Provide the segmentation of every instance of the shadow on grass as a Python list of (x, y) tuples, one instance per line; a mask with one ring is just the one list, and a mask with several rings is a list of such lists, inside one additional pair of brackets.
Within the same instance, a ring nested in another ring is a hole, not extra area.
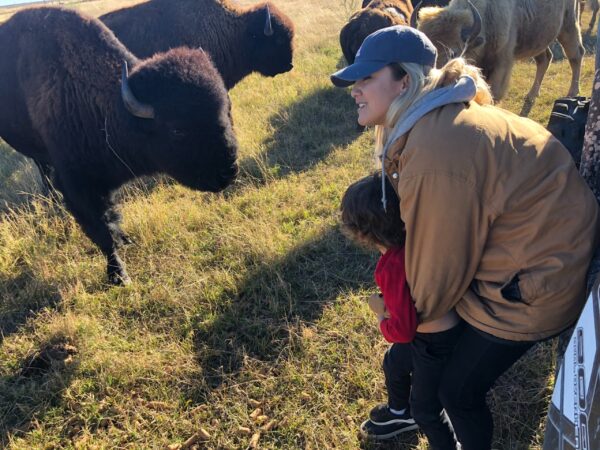
[(416, 431), (411, 431), (404, 434), (388, 440), (379, 441), (375, 440), (361, 440), (360, 449), (365, 450), (411, 450), (416, 449), (419, 442), (419, 437)]
[(280, 259), (259, 265), (252, 273), (241, 282), (231, 300), (218, 313), (216, 320), (205, 325), (201, 324), (196, 331), (195, 342), (198, 360), (206, 377), (206, 384), (211, 388), (218, 387), (226, 376), (239, 372), (246, 355), (264, 361), (273, 361), (293, 351), (291, 341), (294, 326), (301, 322), (312, 322), (320, 317), (325, 306), (332, 303), (343, 292), (372, 285), (372, 272), (375, 259), (353, 246), (335, 229), (331, 229), (318, 237), (293, 250)]
[(263, 182), (268, 178), (280, 178), (292, 173), (302, 172), (310, 169), (327, 157), (334, 147), (347, 145), (360, 136), (356, 129), (356, 113), (354, 103), (347, 90), (331, 87), (315, 91), (288, 107), (281, 110), (269, 119), (269, 124), (275, 131), (265, 142), (266, 151), (257, 157), (249, 157), (240, 161), (241, 177), (248, 177)]
[[(37, 353), (24, 360), (15, 374), (0, 377), (0, 448), (6, 448), (12, 439), (31, 431), (39, 422), (43, 422), (49, 411), (61, 404), (65, 390), (70, 385), (75, 369), (75, 364), (71, 364), (69, 346), (62, 343), (48, 343), (41, 346)], [(63, 434), (67, 437), (79, 431), (80, 424), (70, 421), (63, 426)], [(36, 366), (32, 371), (31, 366)]]
[[(12, 436), (17, 436), (28, 431), (45, 416), (48, 410), (60, 403), (62, 394), (72, 378), (73, 366), (66, 365), (64, 361), (77, 350), (62, 339), (58, 338), (41, 344), (38, 349), (29, 349), (29, 355), (22, 360), (18, 366), (2, 365), (5, 369), (0, 378), (0, 449), (8, 444)], [(56, 287), (49, 285), (35, 277), (27, 267), (14, 276), (0, 276), (0, 344), (10, 335), (18, 332), (28, 320), (46, 308), (56, 308), (62, 299)]]
[(0, 275), (0, 344), (3, 342), (4, 338), (13, 333), (14, 333), (32, 317), (45, 308), (49, 307), (53, 308), (61, 302), (61, 297), (57, 288), (46, 283), (40, 280), (26, 268), (17, 275), (12, 277)]

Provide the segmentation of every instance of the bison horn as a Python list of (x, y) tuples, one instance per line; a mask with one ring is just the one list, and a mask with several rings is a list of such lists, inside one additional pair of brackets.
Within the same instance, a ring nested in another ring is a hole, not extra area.
[(475, 6), (470, 2), (472, 1), (467, 0), (468, 5), (472, 13), (474, 22), (472, 27), (464, 30), (461, 34), (463, 41), (467, 44), (471, 42), (480, 34), (482, 25), (482, 20), (479, 12)]
[(127, 62), (123, 60), (121, 87), (121, 95), (126, 109), (133, 115), (140, 118), (149, 119), (154, 119), (154, 108), (150, 105), (144, 104), (137, 100), (130, 88), (128, 81), (128, 69)]
[(418, 14), (421, 7), (423, 3), (421, 0), (416, 6), (413, 11), (410, 18), (410, 25), (413, 29), (418, 27)]
[(264, 28), (264, 32), (265, 36), (272, 36), (273, 34), (273, 30), (271, 20), (271, 16), (268, 4), (266, 6), (266, 19)]

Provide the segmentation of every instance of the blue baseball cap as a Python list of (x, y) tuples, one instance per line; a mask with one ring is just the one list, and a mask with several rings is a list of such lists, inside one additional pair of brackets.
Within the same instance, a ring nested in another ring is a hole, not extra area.
[(346, 87), (394, 62), (409, 63), (415, 63), (426, 66), (435, 67), (437, 51), (430, 39), (423, 33), (412, 27), (400, 25), (396, 25), (375, 31), (365, 38), (356, 55), (355, 62), (331, 75), (331, 80), (334, 85), (340, 87)]

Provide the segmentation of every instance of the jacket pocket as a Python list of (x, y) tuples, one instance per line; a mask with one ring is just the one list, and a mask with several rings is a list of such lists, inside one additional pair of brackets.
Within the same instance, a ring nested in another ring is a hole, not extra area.
[(519, 284), (520, 279), (518, 272), (512, 279), (501, 288), (500, 292), (503, 298), (510, 301), (519, 302), (524, 301), (522, 296), (521, 291)]

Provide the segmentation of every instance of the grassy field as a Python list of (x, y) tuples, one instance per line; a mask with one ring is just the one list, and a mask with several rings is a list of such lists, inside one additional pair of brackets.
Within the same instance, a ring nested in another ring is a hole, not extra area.
[[(136, 243), (122, 252), (134, 284), (121, 289), (105, 285), (104, 259), (61, 206), (40, 196), (35, 170), (4, 144), (0, 147), (0, 198), (4, 212), (0, 218), (0, 447), (12, 449), (169, 449), (192, 448), (223, 449), (253, 448), (276, 449), (373, 448), (426, 449), (425, 441), (418, 434), (383, 446), (359, 441), (357, 428), (372, 405), (385, 399), (381, 359), (386, 346), (364, 301), (373, 290), (372, 273), (377, 256), (352, 246), (339, 234), (336, 209), (347, 185), (371, 170), (372, 135), (356, 133), (354, 105), (347, 91), (331, 87), (327, 76), (342, 64), (337, 35), (351, 8), (351, 3), (310, 0), (281, 0), (276, 3), (296, 22), (298, 39), (294, 71), (271, 79), (252, 75), (231, 91), (234, 119), (241, 148), (239, 180), (222, 195), (202, 194), (165, 181), (150, 187), (129, 187), (123, 190), (124, 229)], [(496, 421), (495, 449), (540, 449), (547, 404), (553, 381), (554, 343), (537, 346), (502, 378), (490, 396)], [(566, 61), (552, 64), (530, 118), (546, 124), (554, 97), (566, 94), (570, 75)], [(536, 69), (531, 62), (516, 65), (509, 95), (503, 106), (517, 113)], [(97, 15), (135, 0), (78, 2), (73, 6)], [(593, 55), (585, 58), (581, 93), (590, 95), (593, 73)]]

